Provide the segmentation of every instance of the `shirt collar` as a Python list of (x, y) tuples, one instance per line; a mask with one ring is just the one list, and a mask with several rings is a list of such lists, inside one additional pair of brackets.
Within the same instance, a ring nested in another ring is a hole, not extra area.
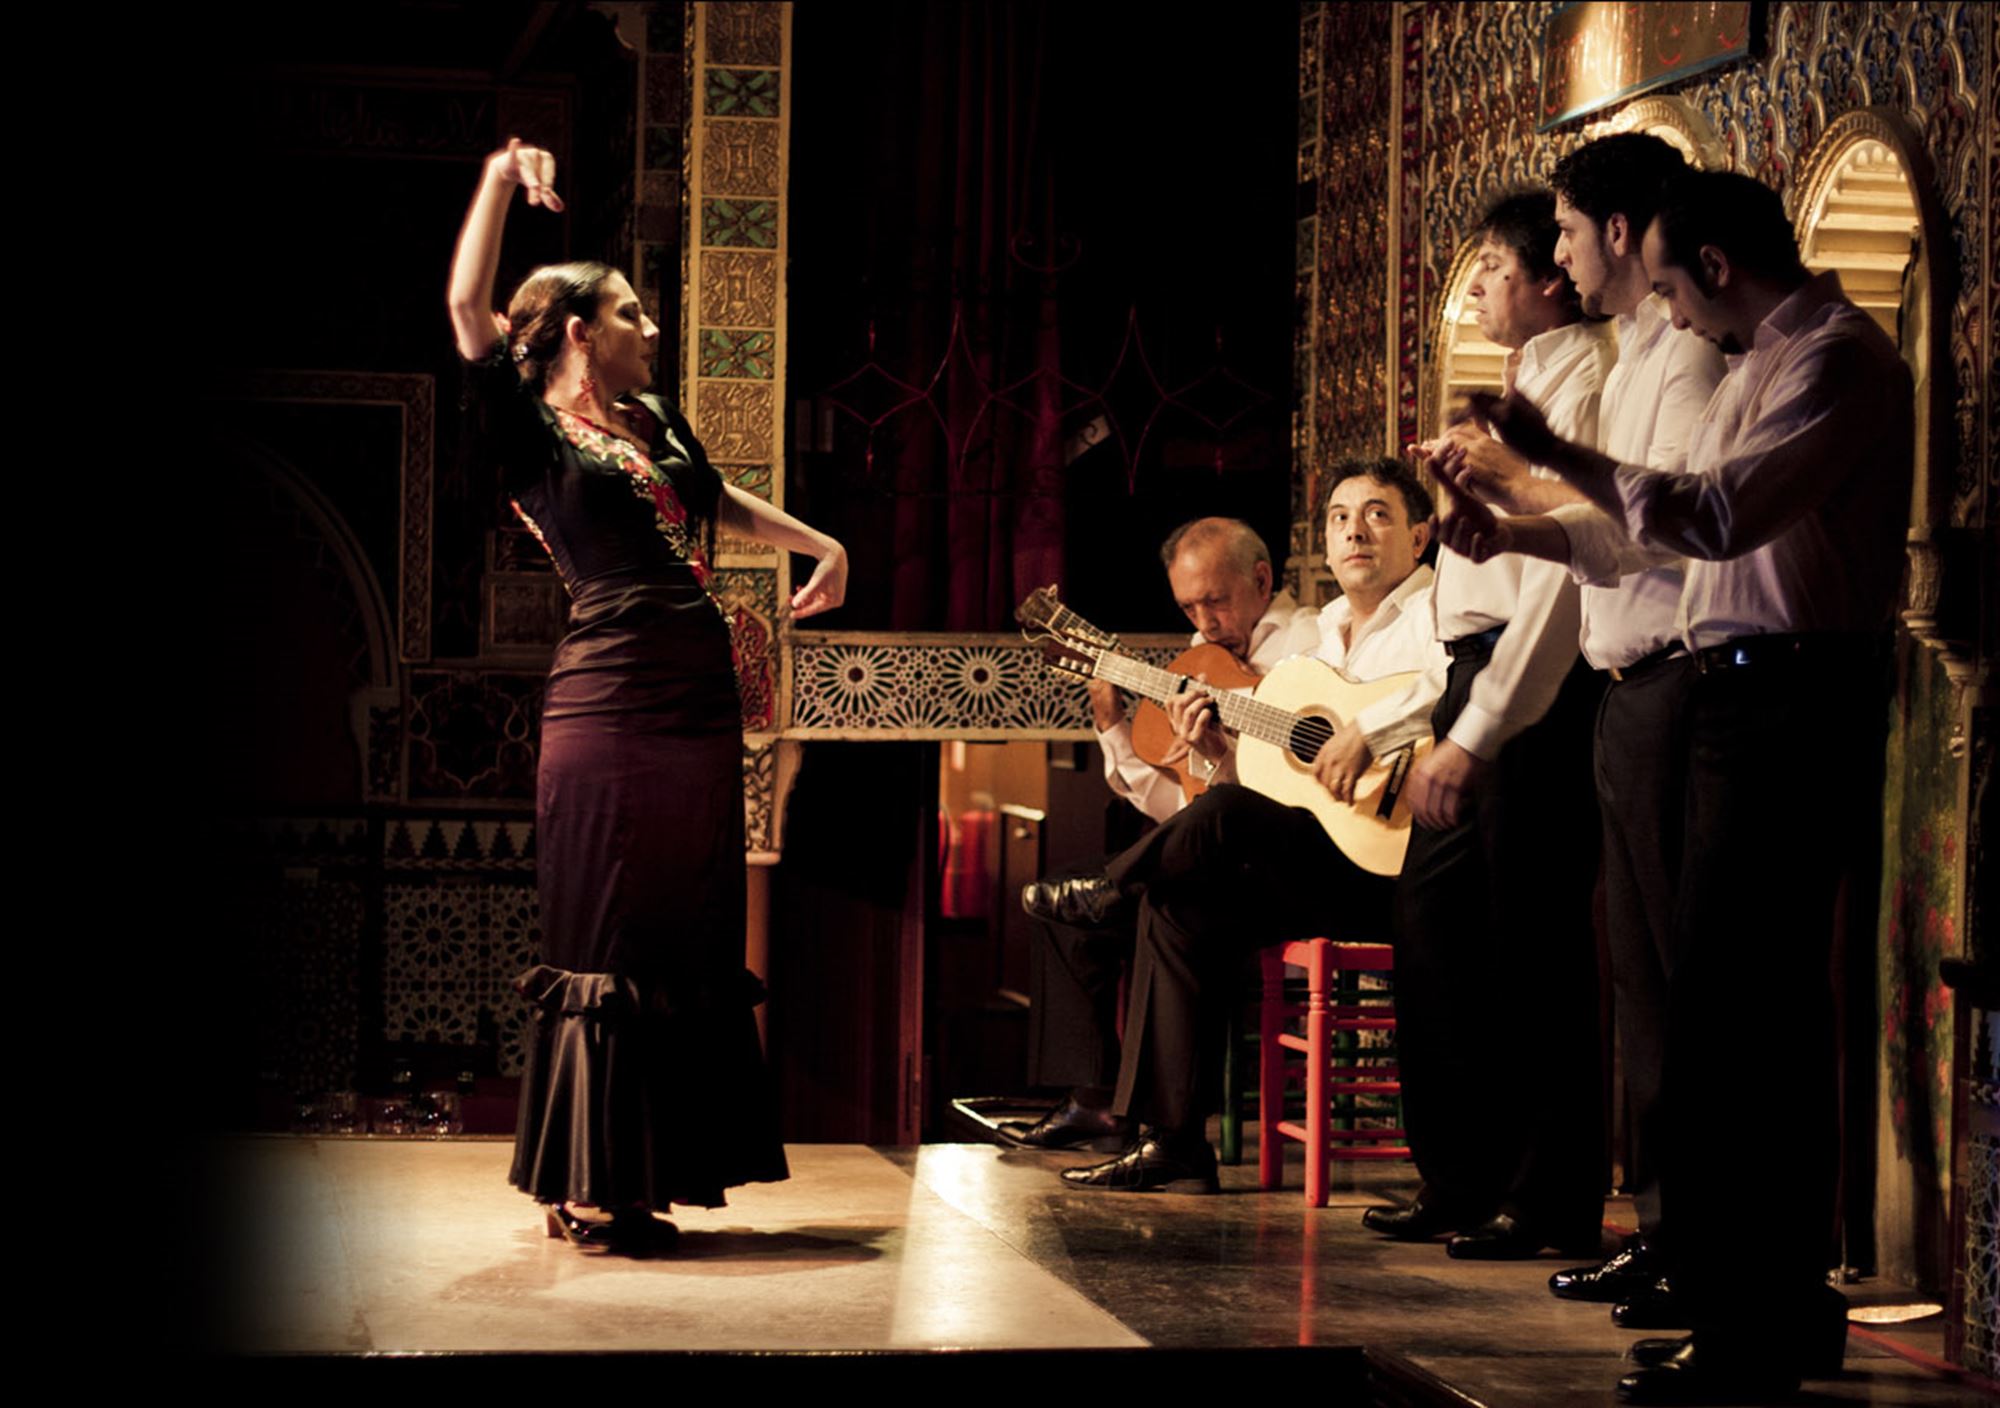
[(1596, 340), (1604, 335), (1602, 326), (1582, 319), (1534, 336), (1519, 349), (1516, 382), (1529, 379), (1544, 366), (1580, 352), (1582, 343)]
[[(1429, 565), (1420, 564), (1386, 596), (1371, 620), (1385, 619), (1382, 613), (1397, 614), (1409, 598), (1430, 585), (1435, 574)], [(1352, 604), (1343, 593), (1321, 609), (1320, 618), (1322, 633), (1343, 627), (1351, 620), (1353, 613)]]
[(1618, 316), (1617, 323), (1622, 358), (1628, 349), (1647, 344), (1671, 322), (1664, 300), (1656, 293), (1649, 292), (1645, 295), (1632, 313)]
[(1819, 310), (1829, 303), (1844, 301), (1844, 292), (1837, 270), (1827, 270), (1811, 278), (1777, 305), (1756, 330), (1753, 346), (1759, 348), (1788, 339), (1798, 332)]

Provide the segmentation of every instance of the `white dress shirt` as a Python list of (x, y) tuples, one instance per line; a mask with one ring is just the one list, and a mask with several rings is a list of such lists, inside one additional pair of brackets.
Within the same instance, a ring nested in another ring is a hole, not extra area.
[(1613, 479), (1633, 538), (1689, 557), (1678, 625), (1685, 645), (1696, 650), (1754, 633), (1869, 632), (1885, 624), (1899, 585), (1913, 476), (1912, 378), (1896, 348), (1870, 317), (1845, 299), (1836, 272), (1813, 277), (1778, 306), (1758, 328), (1750, 351), (1724, 379), (1691, 438), (1685, 472), (1666, 473), (1637, 464), (1620, 464)]
[(1356, 628), (1351, 601), (1342, 595), (1319, 612), (1319, 645), (1315, 655), (1354, 681), (1365, 681), (1416, 671), (1422, 678), (1411, 687), (1359, 710), (1355, 717), (1376, 759), (1430, 736), (1430, 713), (1443, 688), (1449, 660), (1434, 633), (1432, 600), (1434, 573), (1430, 566), (1420, 565)]
[[(1471, 697), (1447, 736), (1475, 756), (1490, 762), (1508, 740), (1540, 719), (1553, 701), (1576, 656), (1580, 622), (1577, 586), (1565, 566), (1505, 553), (1479, 565), (1447, 549), (1441, 552), (1434, 595), (1437, 639), (1451, 641), (1499, 626), (1507, 627), (1473, 685)], [(1577, 322), (1535, 336), (1510, 358), (1511, 388), (1536, 404), (1558, 436), (1584, 444), (1597, 444), (1600, 396), (1618, 352), (1609, 325)], [(1555, 477), (1536, 466), (1537, 476)]]
[[(1111, 729), (1098, 732), (1109, 788), (1156, 821), (1165, 821), (1186, 804), (1178, 775), (1144, 761), (1133, 749), (1130, 722), (1122, 718)], [(1318, 610), (1300, 607), (1288, 592), (1281, 590), (1276, 594), (1251, 632), (1248, 662), (1253, 671), (1262, 675), (1286, 657), (1314, 652), (1319, 645)], [(1226, 781), (1233, 777), (1233, 739), (1231, 756), (1217, 766), (1214, 780)], [(1209, 643), (1198, 631), (1190, 637), (1190, 647)]]
[[(1648, 294), (1632, 314), (1618, 316), (1619, 357), (1605, 384), (1599, 416), (1600, 450), (1617, 461), (1671, 471), (1683, 468), (1690, 436), (1727, 369), (1721, 353), (1704, 338), (1673, 328), (1669, 310), (1658, 294)], [(1624, 668), (1678, 640), (1677, 620), (1685, 566), (1679, 555), (1633, 548), (1623, 522), (1588, 504), (1566, 504), (1551, 513), (1570, 539), (1572, 573), (1580, 583), (1580, 648), (1586, 660), (1596, 669)]]

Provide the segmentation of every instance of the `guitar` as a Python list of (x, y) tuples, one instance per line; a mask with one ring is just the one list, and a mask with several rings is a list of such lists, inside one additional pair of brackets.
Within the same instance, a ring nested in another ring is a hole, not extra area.
[(1048, 668), (1081, 679), (1102, 679), (1147, 700), (1162, 702), (1190, 691), (1203, 691), (1216, 701), (1218, 722), (1238, 735), (1237, 770), (1239, 782), (1280, 802), (1312, 811), (1340, 851), (1365, 871), (1384, 876), (1399, 874), (1408, 843), (1411, 814), (1401, 792), (1411, 764), (1429, 745), (1428, 739), (1375, 761), (1357, 782), (1353, 802), (1336, 801), (1311, 770), (1315, 758), (1343, 721), (1375, 701), (1396, 694), (1420, 677), (1413, 671), (1364, 682), (1351, 681), (1325, 662), (1309, 656), (1291, 656), (1258, 681), (1249, 698), (1220, 683), (1206, 683), (1119, 652), (1117, 638), (1091, 625), (1059, 602), (1052, 587), (1034, 591), (1015, 613), (1028, 639), (1039, 641)]

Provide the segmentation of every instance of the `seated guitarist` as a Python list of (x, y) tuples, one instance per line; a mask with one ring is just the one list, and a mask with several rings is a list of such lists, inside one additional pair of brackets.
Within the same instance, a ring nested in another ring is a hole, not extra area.
[[(1131, 913), (1095, 916), (1087, 904), (1056, 905), (1076, 878), (1101, 874), (1102, 858), (1078, 871), (1058, 873), (1024, 887), (1024, 906), (1040, 923), (1031, 952), (1029, 1084), (1071, 1090), (1066, 1101), (1038, 1123), (1001, 1125), (1001, 1141), (1028, 1148), (1122, 1150), (1130, 1141), (1130, 1125), (1110, 1112), (1119, 1057), (1116, 1012), (1121, 971), (1136, 949)], [(1284, 658), (1313, 651), (1319, 643), (1318, 611), (1300, 607), (1288, 592), (1277, 590), (1272, 558), (1261, 536), (1237, 518), (1206, 517), (1183, 524), (1166, 539), (1160, 553), (1170, 587), (1194, 630), (1190, 646), (1220, 646), (1251, 674), (1263, 675)], [(1109, 788), (1155, 822), (1166, 822), (1186, 804), (1181, 778), (1171, 767), (1189, 758), (1188, 742), (1177, 739), (1160, 767), (1137, 754), (1119, 690), (1105, 680), (1090, 681), (1090, 697)], [(1214, 753), (1187, 767), (1198, 776), (1234, 776), (1227, 743), (1211, 731), (1204, 741)]]
[[(1269, 944), (1322, 933), (1386, 941), (1395, 883), (1364, 871), (1339, 852), (1314, 814), (1226, 782), (1209, 790), (1094, 876), (1071, 881), (1050, 899), (1065, 910), (1103, 915), (1123, 905), (1137, 906), (1137, 952), (1112, 1113), (1131, 1124), (1132, 1143), (1118, 1158), (1062, 1173), (1071, 1186), (1122, 1191), (1213, 1191), (1217, 1164), (1205, 1134), (1206, 1116), (1216, 1107), (1228, 1004), (1238, 998), (1241, 956)], [(1428, 736), (1428, 716), (1442, 689), (1446, 660), (1433, 635), (1429, 568), (1419, 565), (1433, 531), (1431, 497), (1411, 472), (1395, 460), (1348, 460), (1333, 467), (1325, 490), (1327, 562), (1344, 594), (1321, 612), (1318, 657), (1356, 682), (1414, 673), (1415, 683), (1346, 719), (1315, 760), (1314, 773), (1336, 799), (1347, 801), (1372, 761)], [(1206, 757), (1220, 755), (1214, 703), (1192, 691), (1169, 706), (1178, 735)]]
[[(1184, 523), (1165, 540), (1160, 555), (1175, 599), (1195, 629), (1190, 646), (1215, 645), (1226, 650), (1254, 674), (1264, 674), (1281, 659), (1313, 651), (1318, 644), (1317, 611), (1299, 606), (1287, 591), (1276, 590), (1273, 563), (1264, 541), (1248, 524), (1236, 519), (1209, 517)], [(1104, 680), (1089, 683), (1091, 705), (1110, 789), (1155, 821), (1166, 821), (1186, 804), (1179, 776), (1168, 769), (1189, 754), (1184, 741), (1158, 767), (1137, 755), (1118, 689)], [(1191, 766), (1198, 778), (1213, 771), (1224, 781), (1231, 775), (1228, 740), (1211, 736), (1213, 756)]]

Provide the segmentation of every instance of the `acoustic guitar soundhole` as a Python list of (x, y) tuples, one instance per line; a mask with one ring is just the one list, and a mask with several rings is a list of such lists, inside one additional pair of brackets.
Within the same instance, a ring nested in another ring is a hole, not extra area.
[(1330, 720), (1315, 716), (1307, 716), (1300, 719), (1293, 725), (1287, 740), (1288, 751), (1300, 762), (1310, 764), (1317, 756), (1320, 750), (1335, 732)]

